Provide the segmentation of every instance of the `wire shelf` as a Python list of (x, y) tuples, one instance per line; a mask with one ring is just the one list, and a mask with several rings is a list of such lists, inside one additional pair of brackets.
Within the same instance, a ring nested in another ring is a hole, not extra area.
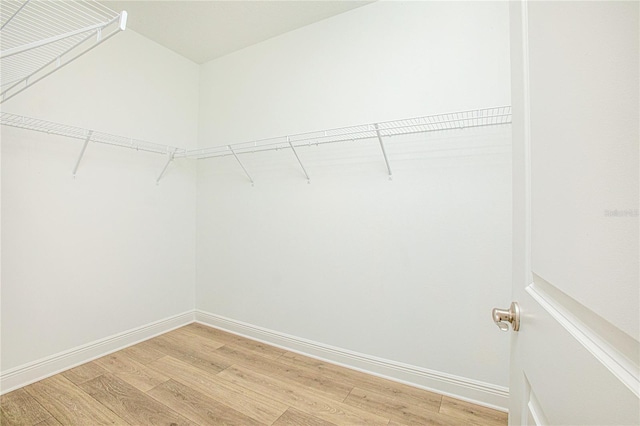
[(94, 0), (72, 1), (46, 0), (3, 0), (0, 4), (0, 102), (4, 102), (82, 55), (126, 28), (126, 12), (117, 13)]
[(62, 124), (4, 112), (0, 114), (0, 124), (7, 126), (67, 137), (75, 139), (86, 140), (93, 142), (159, 154), (175, 154), (183, 156), (186, 151), (185, 149), (167, 145), (163, 145), (138, 139), (130, 138), (63, 124)]
[(502, 106), (443, 114), (324, 130), (234, 144), (189, 150), (101, 132), (9, 113), (0, 113), (0, 124), (7, 126), (83, 140), (84, 144), (73, 171), (74, 177), (88, 143), (93, 142), (154, 153), (167, 155), (167, 160), (155, 183), (158, 183), (174, 158), (201, 159), (219, 157), (234, 156), (249, 180), (253, 184), (253, 178), (239, 157), (240, 154), (278, 150), (292, 150), (308, 182), (310, 182), (309, 174), (297, 152), (298, 148), (307, 146), (370, 139), (378, 139), (390, 180), (392, 176), (392, 169), (384, 145), (383, 138), (420, 133), (450, 131), (461, 129), (511, 124), (511, 106)]
[(183, 155), (189, 158), (202, 159), (276, 150), (297, 148), (307, 146), (395, 136), (460, 129), (510, 124), (512, 117), (510, 106), (487, 108), (433, 115), (414, 118), (345, 127), (252, 141), (227, 145), (188, 150)]

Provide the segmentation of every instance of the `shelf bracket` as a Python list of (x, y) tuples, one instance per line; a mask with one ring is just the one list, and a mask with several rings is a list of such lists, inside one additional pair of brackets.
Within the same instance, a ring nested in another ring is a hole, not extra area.
[(160, 181), (167, 169), (170, 163), (173, 161), (175, 153), (175, 149), (173, 151), (168, 153), (168, 157), (166, 162), (162, 170), (156, 180), (156, 185), (158, 185)]
[(254, 182), (251, 176), (241, 161), (236, 153), (230, 145), (227, 146), (241, 167), (251, 183), (252, 187), (254, 184)]
[(380, 132), (378, 124), (374, 124), (376, 134), (379, 142), (388, 172), (389, 180), (393, 179), (392, 178), (392, 173), (388, 157), (385, 148)]
[(310, 183), (310, 178), (302, 162), (299, 157), (295, 148), (290, 140), (290, 139), (287, 135), (287, 141), (293, 152), (306, 177), (307, 179), (307, 183)]
[(73, 169), (72, 175), (74, 179), (76, 176), (77, 171), (86, 149), (89, 142), (90, 142), (93, 132), (92, 130), (89, 130), (78, 158)]

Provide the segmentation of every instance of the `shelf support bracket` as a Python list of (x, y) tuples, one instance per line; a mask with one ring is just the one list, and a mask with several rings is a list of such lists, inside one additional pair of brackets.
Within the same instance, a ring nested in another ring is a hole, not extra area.
[(233, 149), (231, 145), (227, 146), (241, 167), (251, 183), (252, 187), (254, 184), (254, 182), (251, 176), (241, 161), (236, 153)]
[(307, 183), (310, 183), (310, 178), (302, 162), (299, 157), (295, 148), (290, 140), (290, 139), (287, 135), (287, 141), (293, 152), (306, 177), (307, 179)]
[(90, 142), (93, 132), (92, 130), (89, 130), (78, 158), (73, 169), (72, 175), (74, 179), (76, 176), (77, 171), (86, 149), (89, 142)]
[(160, 181), (167, 169), (170, 163), (174, 160), (175, 150), (169, 153), (168, 152), (168, 157), (166, 162), (162, 170), (156, 180), (156, 185), (158, 185)]
[(376, 124), (378, 123), (374, 124), (375, 130), (381, 149), (385, 162), (388, 172), (389, 180), (392, 180), (392, 173), (388, 157), (385, 148), (380, 132), (378, 124)]

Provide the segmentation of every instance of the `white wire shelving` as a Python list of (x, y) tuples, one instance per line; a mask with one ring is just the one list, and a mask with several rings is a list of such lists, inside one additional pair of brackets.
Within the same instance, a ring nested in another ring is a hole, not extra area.
[(117, 13), (95, 0), (70, 1), (54, 0), (1, 0), (0, 8), (0, 103), (6, 101), (69, 63), (126, 28), (127, 13), (123, 12)]
[[(117, 13), (95, 0), (0, 0), (0, 103), (11, 98), (125, 29), (127, 17), (126, 11)], [(93, 142), (159, 154), (167, 155), (167, 161), (155, 183), (160, 180), (173, 158), (202, 159), (233, 156), (253, 185), (253, 179), (241, 159), (242, 154), (278, 150), (291, 150), (309, 182), (310, 177), (298, 152), (301, 147), (368, 139), (376, 140), (379, 144), (389, 177), (393, 175), (384, 140), (394, 136), (478, 127), (503, 125), (511, 123), (511, 106), (502, 106), (345, 127), (232, 144), (222, 145), (190, 150), (106, 133), (4, 112), (0, 113), (0, 124), (13, 127), (83, 140), (84, 144), (73, 169), (74, 177), (89, 142)]]
[(84, 144), (73, 170), (74, 177), (89, 142), (93, 142), (158, 154), (167, 155), (167, 162), (156, 180), (157, 184), (173, 159), (180, 158), (200, 160), (221, 157), (233, 156), (253, 185), (254, 180), (239, 156), (245, 154), (279, 150), (292, 152), (300, 166), (307, 180), (310, 181), (310, 176), (298, 153), (298, 149), (311, 146), (370, 139), (378, 142), (390, 179), (392, 175), (390, 160), (386, 152), (384, 140), (390, 137), (421, 133), (452, 131), (469, 128), (506, 125), (512, 122), (511, 106), (502, 106), (441, 114), (338, 128), (246, 142), (188, 150), (168, 145), (164, 145), (34, 118), (4, 112), (0, 113), (0, 121), (1, 125), (83, 140)]
[(83, 140), (84, 144), (73, 170), (74, 177), (88, 144), (91, 142), (115, 146), (117, 147), (159, 154), (167, 155), (167, 162), (156, 182), (160, 180), (169, 164), (172, 159), (176, 156), (184, 156), (186, 149), (168, 145), (163, 145), (138, 139), (130, 138), (73, 126), (24, 116), (2, 112), (0, 114), (0, 125), (29, 130), (76, 139)]
[(240, 159), (240, 155), (250, 153), (278, 150), (292, 150), (308, 181), (310, 177), (298, 154), (298, 149), (303, 147), (368, 139), (378, 140), (389, 177), (393, 176), (390, 161), (385, 148), (384, 139), (395, 136), (480, 127), (505, 125), (511, 123), (512, 115), (510, 106), (495, 107), (447, 113), (390, 121), (359, 125), (291, 135), (219, 146), (209, 147), (186, 151), (183, 155), (188, 158), (201, 159), (230, 156), (234, 157), (242, 168), (247, 177), (253, 184), (253, 179)]
[(407, 119), (360, 125), (310, 132), (240, 143), (190, 150), (186, 152), (186, 157), (200, 159), (228, 156), (235, 154), (241, 154), (290, 148), (290, 143), (296, 148), (305, 146), (377, 138), (419, 133), (498, 125), (511, 123), (511, 107), (507, 106), (497, 107), (464, 111), (426, 116)]

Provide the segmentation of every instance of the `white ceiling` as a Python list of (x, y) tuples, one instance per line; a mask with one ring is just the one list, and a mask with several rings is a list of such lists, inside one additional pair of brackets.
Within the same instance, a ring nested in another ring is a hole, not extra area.
[(372, 1), (315, 1), (311, 0), (285, 1), (247, 1), (243, 0), (227, 1), (187, 1), (183, 0), (165, 1), (146, 0), (142, 1), (122, 1), (102, 0), (103, 4), (116, 11), (126, 10), (128, 14), (127, 27), (195, 62), (200, 64), (278, 35), (367, 4)]

